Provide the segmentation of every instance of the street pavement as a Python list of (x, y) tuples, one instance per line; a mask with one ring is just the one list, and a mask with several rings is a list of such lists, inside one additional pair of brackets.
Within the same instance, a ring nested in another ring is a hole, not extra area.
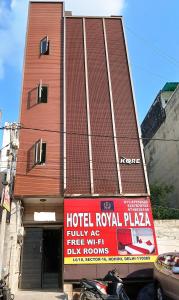
[(15, 300), (49, 300), (66, 300), (67, 298), (67, 297), (64, 293), (60, 293), (59, 291), (40, 291), (28, 291), (18, 290), (16, 294), (15, 292)]

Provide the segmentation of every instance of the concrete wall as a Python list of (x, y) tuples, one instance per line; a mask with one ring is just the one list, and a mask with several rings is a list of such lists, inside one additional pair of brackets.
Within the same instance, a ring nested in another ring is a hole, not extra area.
[(175, 251), (179, 251), (179, 220), (155, 220), (155, 230), (157, 239), (158, 249), (159, 254), (166, 252)]
[(20, 258), (21, 246), (17, 241), (17, 237), (19, 229), (21, 226), (21, 210), (19, 202), (15, 201), (12, 201), (11, 208), (11, 219), (9, 224), (6, 224), (6, 235), (4, 248), (3, 263), (3, 273), (5, 276), (8, 272), (10, 275), (7, 281), (7, 282), (12, 290), (12, 293), (16, 291), (18, 287), (20, 264)]
[[(166, 112), (166, 118), (165, 120), (156, 133), (153, 138), (145, 147), (145, 154), (148, 173), (149, 183), (163, 183), (175, 186), (174, 187), (174, 190), (168, 197), (169, 202), (171, 207), (175, 207), (179, 208), (179, 174), (178, 170), (179, 162), (179, 142), (175, 141), (175, 140), (179, 140), (179, 128), (178, 124), (179, 120), (179, 86), (173, 94), (165, 108)], [(153, 140), (158, 138), (165, 140), (174, 140), (174, 141)]]

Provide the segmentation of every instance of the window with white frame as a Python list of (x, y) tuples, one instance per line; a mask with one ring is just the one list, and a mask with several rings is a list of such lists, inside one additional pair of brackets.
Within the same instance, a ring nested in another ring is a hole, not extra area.
[(35, 157), (34, 163), (35, 165), (40, 164), (44, 164), (46, 160), (46, 143), (42, 142), (42, 139), (41, 139), (35, 143), (35, 155), (34, 159)]
[(48, 36), (45, 36), (40, 42), (40, 55), (49, 55), (49, 43)]
[(27, 172), (28, 172), (37, 165), (41, 165), (45, 164), (46, 160), (46, 143), (41, 140), (43, 139), (41, 139), (31, 146), (31, 147), (27, 152)]
[(48, 86), (46, 85), (42, 85), (42, 83), (40, 83), (38, 87), (38, 101), (36, 102), (41, 103), (47, 103), (48, 97)]

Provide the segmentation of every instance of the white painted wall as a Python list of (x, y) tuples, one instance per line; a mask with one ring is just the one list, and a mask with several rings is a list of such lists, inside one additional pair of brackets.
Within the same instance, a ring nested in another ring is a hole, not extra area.
[(13, 293), (17, 290), (18, 286), (20, 266), (20, 257), (21, 245), (17, 243), (17, 237), (19, 230), (21, 227), (21, 209), (20, 202), (15, 200), (13, 200), (11, 204), (11, 219), (10, 224), (7, 224), (6, 229), (6, 235), (4, 248), (3, 267), (3, 272), (5, 276), (8, 272), (10, 275), (8, 279), (8, 283)]
[(158, 249), (159, 254), (161, 254), (167, 252), (179, 251), (179, 220), (155, 220), (154, 223), (155, 227), (155, 231), (157, 239)]

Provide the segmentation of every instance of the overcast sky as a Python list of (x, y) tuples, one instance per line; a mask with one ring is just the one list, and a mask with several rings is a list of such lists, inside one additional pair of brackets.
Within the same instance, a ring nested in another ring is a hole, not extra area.
[[(160, 0), (65, 0), (65, 10), (72, 10), (74, 15), (123, 15), (127, 40), (130, 61), (139, 117), (140, 122), (142, 121), (149, 108), (158, 92), (167, 81), (178, 81), (179, 77), (179, 37), (178, 33), (179, 21), (179, 0), (172, 0), (171, 2)], [(21, 85), (23, 56), (27, 15), (27, 0), (0, 0), (0, 108), (3, 114), (3, 123), (6, 121), (17, 121), (18, 117)]]

